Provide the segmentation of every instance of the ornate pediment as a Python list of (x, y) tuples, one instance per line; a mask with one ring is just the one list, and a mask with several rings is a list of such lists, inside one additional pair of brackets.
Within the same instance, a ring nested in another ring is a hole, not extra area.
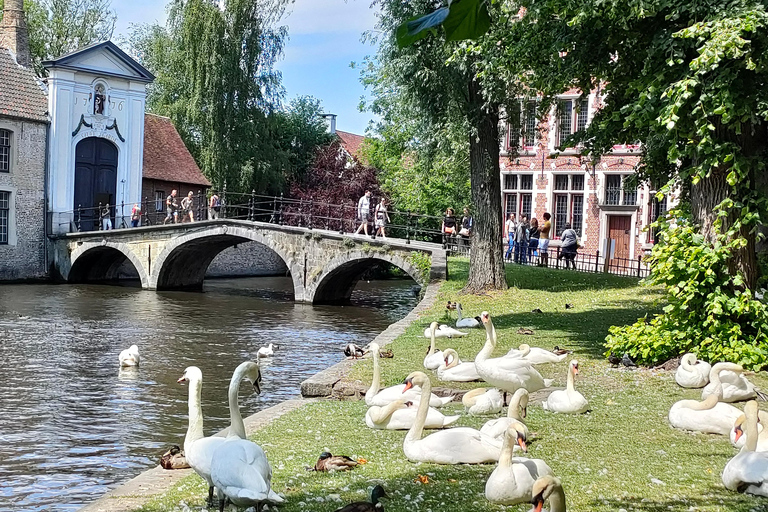
[(154, 80), (154, 75), (110, 41), (106, 41), (76, 51), (58, 58), (43, 62), (43, 66), (47, 69), (64, 69), (101, 76), (114, 77), (143, 82), (150, 82)]

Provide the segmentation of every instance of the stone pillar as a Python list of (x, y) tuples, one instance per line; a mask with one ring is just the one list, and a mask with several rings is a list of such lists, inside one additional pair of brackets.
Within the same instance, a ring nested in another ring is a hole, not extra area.
[(0, 48), (6, 48), (15, 54), (17, 63), (28, 68), (31, 65), (27, 26), (23, 6), (23, 0), (5, 0), (4, 5), (2, 22), (0, 24)]

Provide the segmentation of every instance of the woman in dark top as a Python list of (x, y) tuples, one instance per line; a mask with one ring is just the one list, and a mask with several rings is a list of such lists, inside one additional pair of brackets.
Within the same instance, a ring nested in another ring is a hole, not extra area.
[(453, 208), (447, 208), (444, 218), (441, 229), (444, 234), (457, 235), (457, 230), (456, 225), (457, 223)]
[(577, 253), (578, 243), (578, 237), (576, 232), (571, 227), (570, 223), (565, 223), (565, 228), (561, 236), (561, 252), (559, 257), (565, 259), (566, 263), (566, 269), (572, 267), (575, 271), (575, 257)]
[(529, 235), (530, 238), (529, 243), (528, 258), (529, 262), (533, 260), (533, 256), (539, 256), (537, 251), (539, 242), (540, 232), (538, 226), (538, 221), (535, 217), (530, 220)]

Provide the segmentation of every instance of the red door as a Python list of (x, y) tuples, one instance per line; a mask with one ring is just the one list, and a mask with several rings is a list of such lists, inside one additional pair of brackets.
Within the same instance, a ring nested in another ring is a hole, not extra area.
[(631, 216), (621, 216), (615, 215), (609, 217), (609, 228), (608, 232), (609, 246), (609, 252), (612, 246), (614, 251), (610, 255), (610, 265), (615, 266), (624, 267), (629, 265), (630, 251), (630, 242)]

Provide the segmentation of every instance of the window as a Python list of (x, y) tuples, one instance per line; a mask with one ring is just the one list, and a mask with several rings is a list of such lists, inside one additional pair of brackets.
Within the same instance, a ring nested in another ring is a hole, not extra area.
[(524, 215), (530, 218), (532, 209), (533, 174), (504, 174), (505, 213), (505, 220), (511, 212), (517, 216)]
[(605, 205), (612, 206), (629, 206), (636, 205), (637, 201), (637, 190), (635, 182), (632, 175), (606, 175), (605, 200)]
[(11, 148), (11, 134), (10, 130), (0, 129), (0, 172), (10, 172)]
[(554, 217), (554, 227), (556, 236), (560, 236), (565, 229), (565, 224), (570, 223), (572, 228), (581, 236), (583, 227), (584, 185), (584, 174), (555, 174)]
[(9, 230), (10, 208), (10, 192), (4, 191), (0, 191), (0, 245), (7, 245), (9, 242)]
[(573, 100), (562, 100), (558, 102), (557, 113), (557, 122), (558, 120), (556, 145), (560, 146), (565, 143), (566, 139), (575, 132), (584, 130), (586, 128), (588, 121), (589, 103), (588, 98)]
[(515, 104), (510, 116), (509, 135), (509, 147), (514, 147), (531, 148), (536, 146), (537, 140), (537, 127), (538, 123), (537, 116), (537, 101), (522, 101)]
[(156, 212), (160, 212), (164, 211), (165, 201), (165, 195), (163, 191), (159, 190), (155, 192), (155, 210)]
[[(651, 192), (651, 202), (649, 212), (649, 224), (651, 224), (660, 218), (665, 216), (667, 211), (667, 198), (665, 195), (660, 201), (656, 196), (655, 192)], [(649, 241), (653, 243), (658, 243), (659, 232), (658, 228), (651, 227), (650, 232)]]
[(586, 128), (588, 119), (588, 109), (589, 103), (587, 98), (580, 100), (578, 104), (578, 108), (576, 120), (577, 122), (576, 131), (582, 131)]

